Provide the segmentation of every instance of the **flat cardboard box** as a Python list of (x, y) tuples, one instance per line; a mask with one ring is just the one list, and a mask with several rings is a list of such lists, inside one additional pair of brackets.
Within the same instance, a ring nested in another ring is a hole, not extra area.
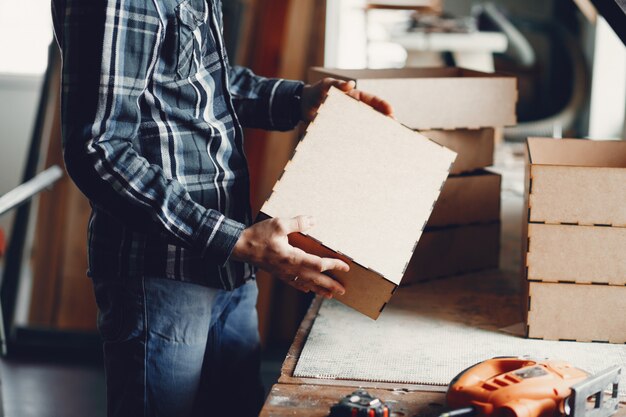
[(581, 284), (530, 282), (529, 291), (529, 309), (527, 321), (529, 337), (553, 340), (572, 340), (584, 342), (597, 342), (626, 343), (626, 286), (618, 286)]
[(536, 224), (530, 223), (528, 227), (528, 247), (527, 262), (528, 272), (527, 279), (532, 280), (550, 282), (594, 283), (616, 285), (626, 285), (626, 228), (618, 227), (606, 227)]
[(425, 136), (450, 149), (457, 152), (457, 157), (450, 171), (451, 174), (458, 174), (470, 172), (493, 165), (494, 159), (495, 132), (493, 128), (483, 128), (480, 129), (429, 130), (421, 131)]
[(372, 318), (376, 319), (399, 284), (455, 157), (455, 153), (353, 99), (336, 89), (331, 89), (315, 120), (309, 125), (306, 133), (269, 198), (261, 209), (260, 216), (289, 218), (299, 215), (312, 215), (316, 220), (316, 225), (305, 234), (290, 236), (292, 244), (321, 256), (338, 257), (350, 262), (351, 272), (332, 275), (347, 288), (346, 294), (336, 299)]
[(427, 224), (427, 228), (469, 224), (498, 222), (500, 218), (500, 202), (501, 176), (488, 170), (479, 170), (469, 175), (455, 176), (449, 176), (435, 205)]
[(515, 77), (497, 73), (485, 73), (456, 67), (438, 68), (366, 69), (357, 70), (314, 67), (310, 70), (309, 77), (311, 83), (326, 77), (331, 77), (346, 80), (354, 80), (358, 89), (374, 94), (390, 102), (394, 109), (394, 115), (400, 122), (409, 127), (417, 130), (493, 127), (516, 125), (516, 114), (517, 90)]
[(406, 284), (448, 276), (488, 269), (496, 269), (499, 264), (500, 223), (490, 223), (492, 224), (471, 225), (424, 231), (406, 272), (401, 284)]
[(586, 225), (597, 225), (626, 227), (626, 141), (603, 141), (572, 139), (529, 138), (527, 143), (530, 167), (529, 200), (529, 222), (560, 223)]

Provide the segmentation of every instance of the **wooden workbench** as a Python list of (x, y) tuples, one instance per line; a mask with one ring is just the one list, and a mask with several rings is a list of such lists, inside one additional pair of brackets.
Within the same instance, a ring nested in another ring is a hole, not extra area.
[[(394, 413), (393, 416), (422, 417), (438, 416), (444, 409), (444, 392), (445, 387), (386, 383), (350, 380), (335, 380), (293, 377), (294, 370), (323, 300), (319, 297), (314, 300), (300, 326), (283, 364), (278, 382), (272, 387), (260, 416), (265, 417), (299, 416), (314, 417), (328, 416), (330, 407), (346, 395), (361, 387), (390, 405)], [(626, 404), (622, 403), (620, 410), (614, 417), (626, 417)]]
[(323, 300), (318, 296), (312, 303), (300, 326), (283, 364), (278, 382), (272, 387), (260, 416), (265, 417), (298, 416), (317, 417), (327, 416), (332, 405), (338, 402), (340, 398), (352, 392), (359, 387), (364, 387), (373, 395), (390, 404), (396, 416), (412, 416), (417, 415), (427, 417), (438, 415), (442, 409), (444, 401), (444, 394), (440, 387), (412, 386), (398, 390), (396, 384), (366, 382), (362, 381), (343, 381), (293, 377), (294, 370), (311, 328)]

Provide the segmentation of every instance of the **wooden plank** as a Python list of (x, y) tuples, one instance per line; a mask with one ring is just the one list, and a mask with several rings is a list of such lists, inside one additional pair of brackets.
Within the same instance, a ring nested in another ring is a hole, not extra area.
[[(42, 193), (38, 199), (36, 220), (34, 245), (32, 254), (33, 272), (33, 283), (29, 315), (29, 323), (36, 326), (49, 326), (53, 325), (57, 300), (56, 297), (59, 284), (59, 272), (61, 268), (62, 246), (67, 208), (65, 196), (72, 180), (64, 176), (53, 188), (52, 192)], [(55, 165), (64, 166), (62, 156), (59, 96), (60, 86), (60, 62), (54, 69), (53, 81), (50, 90), (50, 98), (44, 121), (42, 149), (46, 149), (45, 168)]]
[(59, 300), (55, 314), (56, 327), (61, 329), (95, 331), (96, 327), (96, 305), (91, 280), (86, 276), (87, 267), (87, 228), (91, 210), (89, 203), (74, 184), (69, 185), (66, 199), (68, 210), (65, 215), (68, 220), (65, 224), (65, 239), (62, 243), (63, 248), (62, 261), (62, 267), (60, 273), (60, 285), (58, 291)]
[[(87, 266), (87, 220), (91, 210), (87, 200), (66, 175), (54, 187), (52, 192), (42, 193), (39, 199), (33, 254), (33, 284), (29, 314), (29, 325), (59, 329), (92, 331), (96, 331), (96, 307), (90, 281), (86, 276)], [(47, 110), (44, 131), (44, 143), (48, 143), (45, 164), (45, 168), (55, 165), (63, 166), (59, 97), (60, 85), (60, 63), (55, 70), (55, 80), (52, 84), (50, 96), (51, 107)]]

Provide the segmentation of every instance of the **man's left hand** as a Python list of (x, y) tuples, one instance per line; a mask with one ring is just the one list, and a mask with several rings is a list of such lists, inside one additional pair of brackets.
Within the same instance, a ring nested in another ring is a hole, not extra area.
[(301, 104), (301, 110), (302, 120), (306, 122), (312, 121), (315, 117), (320, 106), (326, 97), (330, 88), (335, 87), (345, 92), (352, 97), (372, 107), (376, 110), (388, 116), (393, 117), (393, 110), (391, 105), (386, 101), (374, 95), (355, 89), (355, 82), (339, 80), (331, 78), (325, 78), (312, 85), (305, 85), (302, 91)]

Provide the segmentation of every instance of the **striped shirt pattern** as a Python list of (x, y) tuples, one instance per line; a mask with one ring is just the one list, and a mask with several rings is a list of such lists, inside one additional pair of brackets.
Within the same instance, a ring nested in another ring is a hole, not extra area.
[(52, 0), (55, 35), (62, 54), (62, 123), (64, 158), (69, 175), (91, 202), (92, 212), (89, 224), (89, 274), (100, 279), (126, 279), (130, 277), (162, 277), (226, 289), (234, 289), (254, 275), (250, 266), (228, 260), (233, 248), (242, 231), (250, 221), (248, 170), (243, 148), (242, 126), (279, 130), (291, 130), (300, 118), (298, 100), (303, 84), (299, 82), (259, 77), (246, 68), (230, 66), (224, 49), (221, 0)]

